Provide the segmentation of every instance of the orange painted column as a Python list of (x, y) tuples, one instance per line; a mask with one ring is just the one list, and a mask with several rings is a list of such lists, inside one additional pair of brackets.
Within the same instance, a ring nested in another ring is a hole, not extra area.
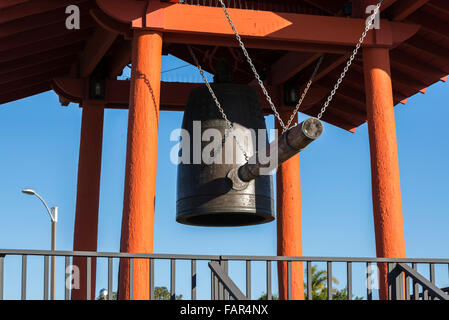
[[(73, 251), (97, 251), (98, 216), (100, 185), (103, 131), (104, 109), (101, 107), (93, 107), (84, 106), (82, 113), (82, 118), (78, 170), (77, 194), (74, 233)], [(86, 299), (86, 278), (87, 274), (86, 267), (86, 258), (74, 257), (73, 262), (79, 269), (80, 274), (79, 289), (72, 288), (71, 299), (77, 300)], [(91, 298), (95, 300), (96, 261), (92, 258), (91, 273)]]
[[(277, 207), (277, 256), (302, 256), (302, 238), (301, 215), (301, 199), (299, 154), (298, 154), (282, 164), (278, 169), (276, 175)], [(301, 262), (292, 262), (292, 300), (304, 300), (303, 265)], [(287, 281), (288, 277), (287, 270), (287, 263), (283, 262), (278, 262), (278, 269), (279, 298), (285, 301), (288, 297), (288, 291)], [(293, 110), (289, 109), (281, 109), (280, 116), (286, 124)], [(282, 130), (276, 118), (276, 127), (281, 135)], [(297, 121), (297, 115), (294, 120)]]
[[(155, 32), (135, 31), (133, 40), (132, 57), (132, 67), (129, 110), (124, 200), (122, 223), (121, 246), (121, 252), (148, 253), (153, 253), (154, 214), (156, 185), (156, 173), (158, 130), (159, 102), (160, 98), (160, 75), (162, 48), (162, 35)], [(148, 261), (140, 260), (134, 260), (134, 283), (133, 287), (134, 299), (149, 299), (149, 266)], [(130, 267), (128, 259), (122, 259), (120, 263), (119, 282), (119, 299), (129, 299), (129, 275)]]
[[(394, 113), (393, 106), (392, 81), (391, 83), (389, 53), (388, 49), (378, 48), (364, 48), (363, 53), (368, 125), (371, 160), (372, 190), (373, 207), (377, 257), (402, 258), (406, 256), (403, 226), (399, 171)], [(379, 275), (380, 295), (381, 299), (388, 299), (387, 273), (386, 264), (379, 264)]]

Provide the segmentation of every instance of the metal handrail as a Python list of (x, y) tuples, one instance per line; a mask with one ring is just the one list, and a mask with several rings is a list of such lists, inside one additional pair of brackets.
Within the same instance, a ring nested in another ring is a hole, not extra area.
[[(434, 283), (428, 280), (414, 269), (408, 265), (404, 263), (398, 263), (391, 267), (390, 276), (391, 277), (389, 281), (392, 286), (391, 296), (390, 299), (397, 300), (401, 300), (404, 298), (402, 290), (404, 285), (402, 274), (404, 273), (407, 278), (406, 281), (411, 278), (415, 284), (420, 284), (423, 288), (423, 299), (426, 299), (425, 296), (436, 298), (443, 300), (449, 300), (449, 295), (445, 293), (442, 289), (438, 288)], [(405, 299), (409, 300), (408, 294)], [(406, 294), (408, 291), (406, 283)]]
[(199, 255), (177, 254), (154, 254), (130, 253), (118, 252), (120, 253), (108, 252), (78, 251), (61, 251), (39, 250), (5, 249), (0, 249), (0, 256), (5, 255), (27, 255), (50, 256), (98, 257), (105, 258), (125, 258), (148, 259), (154, 259), (201, 260), (238, 260), (245, 261), (249, 260), (254, 261), (298, 261), (305, 262), (309, 261), (318, 262), (355, 262), (392, 263), (422, 263), (445, 264), (449, 264), (449, 259), (443, 259), (437, 258), (433, 259), (423, 258), (384, 258), (362, 257), (331, 257), (309, 256), (294, 257), (292, 256), (252, 256), (230, 255)]
[[(4, 272), (5, 256), (21, 256), (22, 260), (21, 294), (22, 300), (27, 298), (27, 256), (40, 256), (44, 258), (44, 290), (43, 295), (44, 299), (48, 299), (48, 263), (49, 257), (65, 257), (65, 270), (69, 267), (71, 258), (80, 257), (86, 258), (86, 265), (84, 271), (88, 274), (84, 284), (87, 299), (91, 299), (91, 290), (92, 280), (90, 276), (93, 261), (98, 258), (107, 260), (107, 266), (108, 292), (112, 292), (113, 274), (113, 259), (122, 259), (129, 260), (130, 269), (134, 268), (134, 259), (148, 260), (150, 273), (149, 279), (150, 291), (150, 299), (154, 299), (154, 262), (158, 260), (170, 260), (170, 293), (171, 299), (176, 299), (176, 288), (175, 284), (177, 260), (186, 260), (191, 262), (191, 299), (196, 301), (196, 290), (197, 284), (196, 261), (208, 261), (211, 273), (211, 299), (251, 299), (251, 278), (252, 262), (266, 262), (266, 291), (268, 300), (273, 299), (272, 290), (272, 263), (284, 264), (287, 280), (285, 291), (281, 297), (289, 300), (293, 298), (293, 267), (294, 263), (303, 264), (307, 271), (304, 278), (306, 285), (306, 299), (313, 300), (312, 289), (312, 268), (314, 263), (326, 263), (325, 271), (328, 280), (326, 285), (327, 299), (332, 300), (334, 291), (332, 287), (333, 263), (346, 263), (346, 299), (353, 300), (353, 277), (352, 264), (366, 263), (366, 276), (367, 286), (366, 299), (373, 300), (373, 287), (368, 284), (371, 278), (372, 265), (389, 264), (389, 287), (404, 291), (401, 285), (403, 274), (406, 276), (405, 286), (406, 300), (411, 297), (410, 293), (409, 280), (413, 279), (413, 299), (419, 299), (418, 286), (423, 286), (423, 299), (427, 300), (429, 296), (439, 298), (443, 297), (439, 291), (435, 290), (435, 265), (442, 264), (449, 266), (449, 259), (384, 258), (330, 257), (324, 257), (304, 256), (300, 257), (270, 256), (213, 255), (168, 254), (108, 252), (72, 251), (0, 249), (0, 300), (3, 300)], [(239, 289), (228, 275), (228, 262), (246, 262), (246, 287), (245, 296)], [(420, 278), (416, 280), (417, 268), (418, 264), (428, 264), (430, 268), (430, 280)], [(130, 271), (129, 287), (130, 299), (133, 299), (133, 272)], [(64, 297), (69, 300), (71, 289), (66, 287)], [(395, 291), (390, 297), (396, 298), (404, 292)], [(399, 271), (398, 265), (404, 266)], [(408, 272), (410, 268), (415, 272)], [(413, 269), (406, 265), (411, 264)], [(438, 291), (439, 295), (433, 293)], [(432, 284), (429, 288), (428, 283)]]
[[(210, 268), (213, 273), (213, 276), (217, 277), (221, 284), (225, 288), (221, 292), (227, 291), (231, 297), (237, 300), (247, 300), (247, 298), (240, 290), (228, 275), (224, 268), (217, 261), (213, 261), (208, 263)], [(215, 295), (215, 291), (212, 295), (214, 297)], [(221, 293), (223, 297), (226, 294)]]

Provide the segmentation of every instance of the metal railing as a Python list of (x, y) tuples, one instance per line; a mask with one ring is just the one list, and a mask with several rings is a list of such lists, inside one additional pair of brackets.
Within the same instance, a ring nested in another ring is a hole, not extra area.
[[(408, 264), (402, 263), (390, 263), (389, 266), (388, 280), (389, 286), (389, 297), (393, 300), (420, 300), (420, 298), (423, 300), (449, 300), (449, 296), (444, 289), (438, 288), (435, 284), (435, 266), (431, 262), (429, 265), (430, 281), (417, 272), (417, 267), (416, 263), (413, 263), (411, 268)], [(410, 284), (411, 280), (413, 292), (411, 295)], [(422, 289), (422, 293), (420, 293), (420, 286)]]
[[(129, 285), (130, 299), (134, 299), (133, 277), (134, 259), (148, 260), (150, 272), (149, 277), (149, 299), (155, 299), (154, 277), (154, 262), (160, 260), (170, 261), (170, 278), (169, 293), (171, 299), (176, 299), (176, 263), (181, 260), (190, 261), (190, 299), (197, 300), (197, 261), (207, 262), (210, 269), (210, 298), (214, 300), (233, 300), (254, 299), (251, 294), (252, 280), (252, 263), (265, 263), (265, 279), (257, 278), (258, 283), (265, 282), (266, 299), (270, 300), (274, 298), (272, 285), (273, 281), (272, 271), (274, 264), (278, 263), (286, 264), (287, 276), (287, 299), (292, 299), (292, 277), (293, 269), (298, 267), (305, 268), (304, 275), (305, 298), (311, 300), (315, 298), (312, 280), (312, 273), (314, 264), (322, 264), (326, 266), (323, 271), (326, 277), (325, 298), (329, 300), (336, 298), (333, 286), (334, 270), (335, 264), (345, 264), (344, 273), (346, 274), (345, 299), (350, 300), (354, 299), (353, 286), (353, 266), (360, 263), (366, 268), (363, 276), (358, 278), (359, 282), (366, 282), (366, 300), (374, 299), (373, 286), (369, 285), (373, 274), (372, 267), (380, 264), (388, 265), (388, 273), (389, 295), (390, 299), (438, 299), (447, 300), (448, 288), (440, 289), (435, 284), (435, 265), (443, 265), (446, 269), (446, 275), (449, 275), (449, 259), (405, 259), (375, 258), (321, 257), (290, 257), (268, 256), (228, 256), (206, 255), (160, 254), (110, 253), (97, 252), (50, 251), (28, 250), (0, 250), (0, 300), (4, 299), (5, 265), (11, 256), (21, 257), (20, 283), (21, 293), (21, 299), (27, 299), (27, 265), (28, 257), (33, 256), (42, 257), (44, 270), (42, 277), (44, 282), (42, 299), (48, 299), (49, 257), (64, 257), (66, 271), (74, 257), (86, 257), (86, 299), (95, 299), (91, 295), (92, 281), (91, 277), (92, 259), (107, 259), (107, 288), (109, 293), (113, 293), (113, 259), (129, 259), (130, 274)], [(245, 262), (245, 268), (239, 271), (245, 275), (246, 291), (242, 292), (228, 274), (228, 264), (237, 262)], [(429, 280), (417, 271), (418, 264), (429, 266)], [(70, 299), (70, 287), (65, 286), (64, 299)], [(107, 299), (113, 299), (113, 295), (109, 294)]]

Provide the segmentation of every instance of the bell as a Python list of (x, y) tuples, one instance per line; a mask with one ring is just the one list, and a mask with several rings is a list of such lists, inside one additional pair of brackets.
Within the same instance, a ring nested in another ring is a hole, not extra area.
[[(233, 189), (233, 183), (227, 176), (230, 171), (238, 168), (247, 161), (245, 155), (250, 156), (259, 150), (259, 143), (262, 147), (268, 143), (268, 139), (263, 111), (256, 91), (249, 86), (236, 84), (229, 81), (216, 82), (211, 86), (226, 116), (233, 124), (233, 131), (227, 130), (228, 126), (206, 86), (195, 88), (190, 94), (184, 115), (182, 127), (191, 139), (182, 136), (180, 155), (181, 161), (178, 166), (177, 195), (177, 209), (176, 220), (180, 223), (197, 226), (222, 227), (255, 225), (269, 222), (274, 220), (272, 181), (271, 175), (263, 175), (249, 182), (243, 190)], [(233, 135), (234, 131), (240, 132), (252, 131), (256, 134), (245, 134), (246, 140)], [(216, 148), (211, 148), (211, 143), (215, 143)]]

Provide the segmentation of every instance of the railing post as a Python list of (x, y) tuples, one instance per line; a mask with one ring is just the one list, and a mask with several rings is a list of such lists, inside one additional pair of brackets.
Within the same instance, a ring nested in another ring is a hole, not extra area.
[[(218, 281), (218, 290), (217, 294), (218, 296), (218, 300), (223, 300), (224, 298), (224, 292), (223, 294), (224, 289), (223, 285), (221, 281)], [(219, 263), (221, 267), (223, 267), (223, 263), (221, 259), (219, 262)]]
[(129, 300), (133, 300), (134, 298), (134, 260), (135, 259), (131, 258), (129, 260)]
[(196, 300), (196, 284), (197, 280), (196, 269), (196, 260), (191, 260), (191, 300)]
[(328, 261), (327, 264), (327, 300), (332, 300), (333, 296), (332, 298), (332, 262)]
[(0, 255), (0, 300), (3, 300), (3, 296), (4, 296), (3, 292), (4, 288), (4, 255)]
[(150, 292), (149, 293), (150, 300), (153, 300), (154, 298), (154, 259), (150, 259), (149, 266), (150, 270), (149, 281), (150, 281), (149, 288)]
[(252, 261), (248, 260), (246, 262), (246, 295), (248, 300), (252, 299), (251, 298), (251, 262)]
[(393, 272), (395, 265), (394, 263), (388, 263), (388, 273), (387, 277), (388, 281), (388, 296), (389, 300), (395, 300), (396, 296), (396, 280), (394, 275)]
[(396, 289), (397, 296), (397, 300), (403, 300), (404, 282), (403, 272), (401, 271), (397, 273), (396, 280), (396, 285), (397, 291)]
[(347, 262), (347, 298), (348, 300), (352, 300), (352, 262)]
[(22, 272), (21, 291), (21, 300), (26, 300), (26, 289), (27, 271), (27, 255), (22, 255)]
[(44, 300), (48, 300), (48, 278), (49, 280), (48, 276), (49, 262), (49, 258), (48, 256), (44, 256), (44, 295)]
[(267, 263), (266, 267), (267, 269), (267, 300), (272, 300), (272, 289), (271, 270), (271, 261), (268, 260)]
[[(414, 279), (413, 280), (413, 292), (414, 300), (419, 300), (419, 286), (418, 282)], [(414, 263), (413, 262), (412, 267), (416, 272), (417, 270), (417, 265), (418, 264)]]
[(172, 300), (176, 300), (175, 285), (176, 278), (175, 280), (176, 272), (176, 261), (175, 259), (171, 259), (171, 265), (170, 269), (171, 273), (170, 278), (170, 299)]
[(91, 267), (92, 263), (91, 259), (93, 259), (89, 256), (87, 257), (86, 268), (86, 273), (87, 271), (86, 278), (86, 300), (90, 300), (92, 299), (91, 294)]
[(219, 300), (220, 299), (219, 294), (219, 280), (216, 274), (214, 274), (214, 294), (215, 300)]
[(312, 300), (313, 299), (312, 288), (312, 266), (311, 261), (307, 261), (307, 298), (308, 300)]
[(405, 277), (405, 296), (404, 294), (405, 300), (411, 300), (410, 297), (410, 276), (407, 274)]
[[(222, 261), (222, 265), (226, 276), (227, 274), (228, 276), (228, 262), (229, 261), (226, 260)], [(229, 293), (223, 285), (223, 299), (225, 300), (229, 300), (230, 293), (229, 295)]]
[(429, 266), (430, 280), (434, 285), (435, 283), (435, 267), (433, 263), (430, 263)]
[[(67, 278), (66, 277), (64, 285), (65, 287), (64, 299), (69, 301), (70, 295), (69, 289), (70, 290), (69, 286), (67, 282)], [(69, 256), (65, 256), (65, 267), (64, 271), (67, 276), (67, 271), (69, 267), (70, 263), (70, 258)], [(72, 278), (72, 274), (70, 274), (70, 281)]]
[(366, 265), (367, 284), (367, 300), (372, 300), (372, 264), (369, 262), (367, 262)]
[(215, 300), (214, 282), (215, 277), (214, 274), (213, 270), (211, 268), (211, 300)]
[(112, 300), (113, 298), (113, 260), (110, 256), (108, 259), (108, 296), (108, 300)]

